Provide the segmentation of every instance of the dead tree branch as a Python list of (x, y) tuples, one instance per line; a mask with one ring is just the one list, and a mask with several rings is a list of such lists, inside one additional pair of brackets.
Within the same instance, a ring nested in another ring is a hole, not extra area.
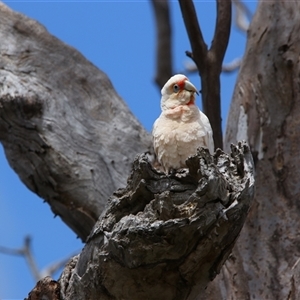
[[(239, 69), (241, 65), (242, 59), (240, 58), (235, 58), (230, 62), (222, 65), (222, 72), (225, 73), (230, 73)], [(198, 72), (198, 70), (197, 66), (193, 63), (188, 62), (186, 63), (185, 64), (185, 71), (189, 73), (193, 73)]]
[[(235, 9), (235, 16), (234, 20), (237, 27), (239, 29), (244, 32), (247, 32), (249, 26), (249, 22), (252, 18), (252, 14), (248, 8), (242, 1), (238, 0), (236, 0), (232, 1)], [(242, 60), (242, 58), (236, 58), (231, 61), (231, 62), (223, 64), (222, 67), (222, 72), (225, 73), (230, 73), (236, 70), (240, 67)], [(197, 65), (194, 63), (186, 63), (185, 66), (185, 71), (189, 73), (192, 73), (199, 72)]]
[(43, 278), (47, 276), (52, 276), (57, 272), (63, 268), (74, 254), (69, 256), (69, 257), (50, 264), (50, 265), (40, 271), (35, 260), (32, 249), (31, 245), (32, 241), (32, 239), (29, 235), (24, 238), (24, 243), (23, 247), (15, 249), (16, 248), (11, 248), (3, 246), (0, 246), (0, 253), (8, 255), (14, 255), (24, 257), (32, 274), (35, 281), (38, 281)]
[[(187, 51), (186, 55), (193, 59), (197, 66), (199, 71), (200, 76), (206, 72), (206, 67), (205, 58), (207, 57), (207, 53), (208, 49), (203, 37), (198, 20), (195, 8), (191, 0), (186, 1), (184, 0), (179, 0), (181, 10), (187, 32), (191, 45), (193, 53)], [(196, 57), (193, 57), (195, 53)]]
[(87, 237), (102, 211), (108, 198), (117, 187), (125, 186), (126, 175), (130, 170), (130, 165), (137, 152), (147, 151), (151, 144), (150, 136), (128, 109), (124, 102), (115, 91), (108, 77), (73, 48), (60, 41), (48, 33), (44, 27), (37, 22), (11, 10), (0, 2), (0, 80), (1, 84), (0, 95), (0, 140), (5, 150), (6, 156), (11, 166), (28, 188), (47, 201), (54, 213), (60, 216), (65, 223), (84, 241)]
[(159, 88), (161, 89), (163, 86), (172, 75), (172, 39), (172, 34), (170, 17), (169, 0), (152, 0), (151, 2), (153, 7), (156, 24), (156, 30), (157, 34), (156, 43), (156, 70), (155, 81)]
[(237, 0), (233, 0), (233, 2), (235, 9), (235, 19), (234, 17), (236, 27), (245, 33), (247, 32), (249, 27), (250, 21), (248, 21), (252, 19), (252, 14), (250, 10), (248, 8), (243, 2), (244, 1)]
[(124, 184), (133, 153), (146, 151), (150, 143), (149, 136), (132, 115), (113, 89), (108, 78), (72, 48), (60, 42), (37, 23), (8, 9), (5, 5), (0, 4), (0, 69), (0, 78), (2, 85), (0, 92), (0, 137), (11, 165), (30, 189), (48, 201), (54, 211), (87, 242), (82, 252), (68, 263), (57, 283), (48, 277), (39, 282), (29, 296), (31, 300), (47, 297), (54, 299), (131, 299), (194, 299), (218, 273), (231, 251), (246, 218), (254, 193), (254, 176), (252, 156), (247, 145), (242, 143), (232, 147), (230, 156), (218, 149), (212, 157), (206, 149), (200, 149), (197, 154), (187, 160), (188, 173), (176, 173), (168, 176), (153, 169), (145, 154), (139, 155), (134, 162), (126, 187), (113, 193), (117, 185)]
[(209, 50), (208, 57), (212, 55), (211, 59), (211, 63), (215, 63), (221, 72), (223, 59), (227, 48), (231, 29), (231, 0), (217, 0), (217, 18), (216, 22), (214, 35), (211, 47)]
[(201, 149), (198, 154), (188, 159), (187, 163), (189, 171), (187, 174), (177, 173), (170, 176), (160, 173), (151, 167), (145, 155), (141, 155), (136, 158), (126, 189), (117, 190), (109, 200), (108, 206), (96, 224), (81, 254), (71, 260), (58, 282), (61, 288), (60, 292), (63, 300), (74, 299), (156, 299), (194, 299), (202, 293), (207, 285), (218, 273), (231, 251), (246, 218), (254, 193), (254, 177), (252, 156), (246, 143), (241, 143), (237, 146), (233, 146), (230, 155), (218, 150), (212, 157), (206, 149)]
[(18, 249), (9, 248), (9, 247), (0, 246), (0, 253), (6, 254), (9, 255), (15, 255), (19, 256), (24, 257), (35, 280), (37, 281), (41, 279), (42, 278), (40, 274), (32, 252), (31, 245), (31, 237), (27, 235), (24, 239), (24, 246)]
[(226, 64), (223, 64), (222, 68), (222, 72), (225, 73), (230, 73), (239, 69), (241, 65), (242, 61), (242, 59), (240, 58), (236, 58), (234, 59), (230, 62)]
[[(70, 260), (75, 254), (73, 253), (74, 254), (70, 255), (67, 257), (51, 263), (40, 271), (40, 278), (49, 277), (47, 276), (53, 277), (54, 274), (63, 269)], [(78, 250), (77, 253), (79, 252)]]
[(208, 50), (204, 41), (192, 0), (179, 0), (180, 6), (184, 21), (191, 45), (192, 52), (187, 52), (187, 56), (191, 57), (197, 66), (201, 78), (202, 96), (203, 108), (209, 119), (214, 133), (215, 148), (222, 148), (223, 146), (221, 110), (220, 93), (220, 75), (222, 68), (222, 64), (224, 56), (228, 43), (230, 33), (231, 21), (231, 0), (217, 0), (217, 17), (215, 31), (211, 48)]

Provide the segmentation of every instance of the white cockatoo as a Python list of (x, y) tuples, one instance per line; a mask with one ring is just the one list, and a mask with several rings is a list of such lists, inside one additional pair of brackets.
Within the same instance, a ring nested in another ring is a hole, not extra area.
[(161, 91), (162, 96), (161, 101), (161, 114), (154, 124), (152, 133), (153, 137), (154, 150), (160, 163), (168, 174), (171, 169), (177, 169), (186, 167), (185, 161), (188, 157), (197, 154), (197, 148), (202, 146), (208, 148), (211, 154), (214, 152), (214, 146), (212, 129), (209, 121), (207, 117), (195, 104), (195, 93), (199, 95), (197, 90), (193, 84), (189, 81), (187, 77), (181, 74), (178, 74), (171, 77), (164, 86)]

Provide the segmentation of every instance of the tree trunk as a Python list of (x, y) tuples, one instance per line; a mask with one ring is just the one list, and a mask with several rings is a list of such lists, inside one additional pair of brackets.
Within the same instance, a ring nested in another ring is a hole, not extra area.
[(10, 165), (16, 172), (27, 187), (49, 203), (53, 212), (61, 217), (64, 222), (73, 229), (81, 239), (85, 240), (103, 210), (109, 196), (118, 188), (125, 185), (132, 161), (137, 153), (149, 150), (151, 143), (150, 135), (146, 132), (115, 91), (106, 75), (84, 58), (79, 52), (50, 35), (39, 23), (11, 10), (5, 4), (0, 3), (0, 118), (0, 140), (4, 147), (6, 156)]
[[(133, 116), (115, 92), (107, 77), (72, 48), (67, 46), (48, 34), (42, 26), (0, 4), (0, 66), (1, 87), (0, 92), (0, 139), (4, 146), (8, 160), (25, 184), (48, 202), (53, 210), (87, 243), (80, 255), (70, 261), (58, 282), (45, 277), (28, 296), (30, 300), (46, 297), (57, 299), (195, 299), (203, 292), (209, 281), (214, 278), (229, 255), (242, 227), (249, 209), (254, 192), (253, 161), (248, 147), (244, 142), (232, 147), (230, 156), (219, 150), (212, 156), (205, 149), (200, 149), (198, 154), (187, 161), (188, 171), (175, 173), (168, 176), (153, 169), (144, 153), (135, 160), (126, 188), (112, 192), (125, 181), (134, 154), (149, 149), (150, 141), (149, 136)], [(106, 210), (102, 210), (109, 198)]]
[(238, 148), (233, 146), (231, 156), (218, 150), (212, 158), (207, 149), (201, 149), (196, 156), (189, 158), (187, 162), (189, 171), (185, 173), (176, 173), (170, 176), (158, 172), (152, 168), (145, 155), (141, 155), (136, 159), (126, 188), (118, 190), (110, 197), (108, 206), (96, 224), (81, 254), (71, 260), (65, 269), (58, 283), (47, 279), (40, 281), (29, 296), (29, 300), (48, 294), (59, 289), (62, 299), (126, 299), (130, 300), (149, 299), (179, 299), (195, 299), (203, 293), (209, 281), (214, 278), (229, 255), (246, 218), (254, 193), (254, 177), (252, 156), (246, 144), (239, 144)]
[(300, 40), (299, 36), (300, 28), (300, 1), (261, 1), (256, 12), (249, 30), (247, 47), (236, 86), (228, 120), (225, 144), (227, 145), (242, 138), (248, 141), (254, 155), (256, 164), (256, 193), (255, 200), (239, 239), (233, 250), (233, 255), (226, 263), (221, 273), (209, 287), (205, 299), (280, 299), (300, 299), (299, 271), (300, 243), (299, 229), (300, 225), (300, 207), (299, 203), (300, 189), (300, 170), (299, 166), (300, 154), (299, 142), (300, 138), (300, 65), (299, 58)]

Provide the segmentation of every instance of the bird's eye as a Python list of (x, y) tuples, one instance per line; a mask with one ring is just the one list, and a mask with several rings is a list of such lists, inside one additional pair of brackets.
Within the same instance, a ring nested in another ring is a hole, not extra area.
[(176, 93), (178, 93), (180, 89), (180, 88), (178, 84), (174, 84), (173, 87), (173, 91)]

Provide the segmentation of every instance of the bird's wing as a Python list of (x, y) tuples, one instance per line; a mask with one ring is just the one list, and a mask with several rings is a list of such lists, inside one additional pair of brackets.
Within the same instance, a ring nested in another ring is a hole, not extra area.
[(200, 110), (199, 109), (200, 113), (200, 119), (203, 125), (206, 132), (205, 141), (208, 148), (211, 154), (215, 153), (214, 152), (214, 148), (213, 133), (209, 120), (205, 114)]
[(165, 141), (168, 137), (164, 132), (166, 131), (165, 124), (163, 124), (162, 115), (160, 115), (158, 119), (154, 122), (152, 132), (153, 145), (154, 151), (157, 156), (159, 161), (160, 161), (159, 152), (162, 152), (158, 150), (160, 150), (164, 144), (164, 139)]
[(159, 120), (157, 119), (154, 123), (153, 125), (152, 132), (153, 145), (155, 154), (157, 155), (157, 149), (158, 151), (157, 147), (158, 149), (157, 141), (156, 136), (157, 138), (157, 124)]

